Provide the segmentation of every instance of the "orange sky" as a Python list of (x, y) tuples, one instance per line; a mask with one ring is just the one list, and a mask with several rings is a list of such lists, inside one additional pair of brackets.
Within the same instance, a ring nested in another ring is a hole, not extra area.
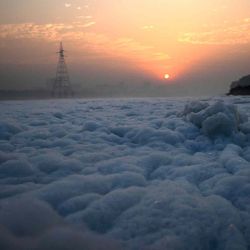
[(223, 57), (239, 58), (243, 54), (249, 53), (250, 33), (250, 1), (244, 0), (177, 0), (173, 1), (167, 0), (87, 0), (51, 1), (21, 0), (17, 1), (11, 0), (3, 0), (0, 4), (0, 48), (2, 56), (0, 63), (19, 64), (51, 63), (55, 61), (54, 55), (50, 54), (57, 46), (58, 42), (62, 40), (70, 52), (69, 62), (80, 65), (84, 61), (97, 62), (105, 57), (108, 64), (108, 58), (124, 61), (156, 79), (163, 79), (166, 72), (173, 79), (180, 79), (193, 72), (197, 66), (205, 65), (214, 58)]

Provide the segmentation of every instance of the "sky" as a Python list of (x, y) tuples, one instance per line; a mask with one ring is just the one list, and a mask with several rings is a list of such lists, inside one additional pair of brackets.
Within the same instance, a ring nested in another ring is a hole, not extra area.
[[(177, 0), (173, 1), (167, 0), (70, 0), (66, 1), (56, 0), (51, 1), (47, 0), (40, 1), (32, 0), (1, 0), (0, 5), (0, 89), (37, 89), (46, 87), (46, 79), (54, 77), (57, 61), (57, 51), (61, 40), (67, 53), (66, 59), (72, 83), (79, 88), (96, 90), (98, 89), (122, 84), (129, 88), (140, 85), (142, 93), (150, 85), (150, 91), (154, 92), (154, 88), (159, 91), (159, 85), (172, 95), (219, 95), (227, 92), (231, 82), (250, 72), (250, 0)], [(166, 74), (169, 78), (165, 79)]]

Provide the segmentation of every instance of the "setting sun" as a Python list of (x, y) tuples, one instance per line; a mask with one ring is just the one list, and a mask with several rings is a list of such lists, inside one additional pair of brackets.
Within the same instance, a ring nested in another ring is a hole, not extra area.
[(165, 74), (164, 77), (164, 79), (169, 79), (170, 77), (170, 75), (169, 74)]

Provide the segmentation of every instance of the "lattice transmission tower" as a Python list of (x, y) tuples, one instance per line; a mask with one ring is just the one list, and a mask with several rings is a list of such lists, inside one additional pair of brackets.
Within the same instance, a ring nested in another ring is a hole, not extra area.
[(64, 54), (65, 50), (63, 49), (63, 45), (61, 41), (60, 43), (60, 47), (58, 52), (59, 56), (56, 74), (56, 76), (53, 80), (52, 92), (52, 96), (55, 97), (62, 98), (71, 97), (74, 95), (70, 80), (69, 74), (68, 73), (67, 66), (65, 60), (65, 56)]

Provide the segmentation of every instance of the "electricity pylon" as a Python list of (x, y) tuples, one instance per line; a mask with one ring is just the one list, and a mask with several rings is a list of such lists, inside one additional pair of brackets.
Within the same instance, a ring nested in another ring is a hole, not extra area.
[(72, 97), (73, 95), (73, 91), (71, 85), (69, 76), (65, 59), (64, 51), (62, 42), (60, 42), (60, 47), (58, 52), (59, 56), (58, 62), (56, 76), (54, 80), (53, 78), (52, 96), (55, 97), (61, 98)]

